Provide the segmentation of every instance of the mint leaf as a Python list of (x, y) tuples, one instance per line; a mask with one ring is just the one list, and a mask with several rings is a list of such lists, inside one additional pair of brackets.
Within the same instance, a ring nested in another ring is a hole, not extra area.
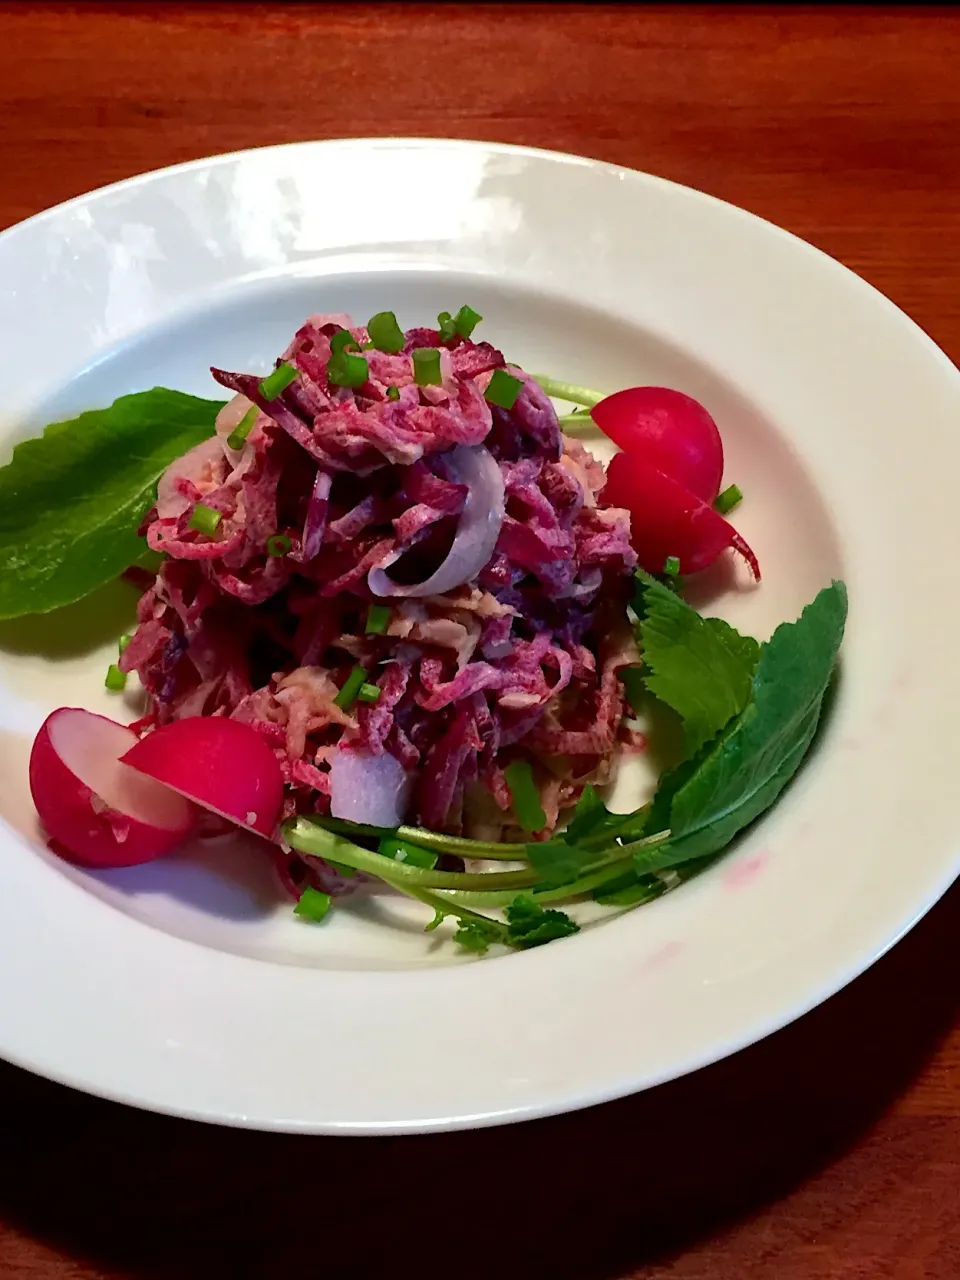
[(703, 618), (679, 596), (645, 573), (637, 572), (638, 585), (643, 597), (642, 619), (638, 625), (638, 639), (647, 672), (643, 679), (648, 691), (679, 714), (683, 721), (686, 755), (692, 756), (748, 705), (752, 691), (752, 679), (761, 647), (718, 618)]
[(523, 949), (545, 944), (556, 939), (574, 934), (579, 931), (579, 926), (564, 912), (553, 909), (545, 909), (534, 901), (529, 895), (519, 895), (506, 909), (508, 941), (514, 946)]
[(30, 613), (43, 613), (78, 600), (121, 573), (146, 551), (145, 543), (135, 530), (155, 499), (156, 482), (167, 465), (212, 434), (221, 402), (208, 401), (162, 387), (119, 398), (109, 408), (87, 412), (72, 420), (49, 425), (41, 437), (18, 444), (8, 465), (0, 469), (0, 618), (6, 619)]
[[(662, 780), (669, 802), (670, 864), (717, 853), (744, 827), (773, 803), (800, 764), (813, 739), (843, 634), (847, 610), (847, 596), (844, 584), (838, 581), (823, 589), (795, 623), (782, 624), (763, 647), (753, 683), (753, 700), (696, 762), (688, 762)], [(638, 869), (647, 870), (648, 864), (637, 861)]]

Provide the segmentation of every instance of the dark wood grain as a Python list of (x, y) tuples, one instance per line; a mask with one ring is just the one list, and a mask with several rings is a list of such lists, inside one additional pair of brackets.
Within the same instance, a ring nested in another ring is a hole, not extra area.
[[(960, 895), (955, 891), (891, 955), (828, 1004), (768, 1041), (691, 1078), (588, 1113), (498, 1131), (397, 1140), (316, 1140), (219, 1130), (123, 1109), (0, 1066), (0, 1275), (36, 1278), (370, 1276), (448, 1274), (460, 1280), (541, 1276), (590, 1280), (957, 1280), (960, 1270)], [(859, 271), (911, 313), (956, 360), (960, 346), (960, 12), (887, 8), (748, 9), (739, 7), (190, 5), (0, 5), (0, 226), (102, 183), (203, 154), (292, 139), (390, 133), (489, 138), (576, 151), (660, 173), (734, 201), (804, 236)]]

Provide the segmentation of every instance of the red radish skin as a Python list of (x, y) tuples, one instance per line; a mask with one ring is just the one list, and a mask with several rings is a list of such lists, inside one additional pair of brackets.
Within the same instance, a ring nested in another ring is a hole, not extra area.
[(641, 386), (622, 390), (607, 397), (590, 410), (594, 423), (620, 448), (674, 480), (706, 503), (712, 503), (720, 491), (724, 464), (722, 441), (714, 419), (699, 402), (679, 391), (658, 386)]
[(196, 826), (197, 811), (184, 799), (125, 766), (120, 759), (138, 740), (128, 728), (81, 708), (60, 708), (50, 715), (40, 729), (33, 744), (29, 766), (30, 789), (38, 814), (58, 853), (91, 869), (124, 867), (148, 862), (182, 844)]
[(283, 800), (283, 776), (278, 760), (262, 736), (249, 725), (220, 716), (188, 717), (165, 725), (139, 740), (123, 757), (124, 763), (215, 813), (264, 836), (271, 837), (279, 819)]
[(661, 573), (668, 558), (677, 557), (680, 573), (689, 575), (707, 568), (728, 548), (733, 548), (747, 561), (756, 580), (760, 580), (760, 568), (755, 554), (733, 527), (709, 505), (671, 478), (627, 453), (618, 453), (607, 468), (607, 482), (601, 496), (604, 504), (628, 509), (631, 517), (631, 540), (642, 567), (651, 573)]

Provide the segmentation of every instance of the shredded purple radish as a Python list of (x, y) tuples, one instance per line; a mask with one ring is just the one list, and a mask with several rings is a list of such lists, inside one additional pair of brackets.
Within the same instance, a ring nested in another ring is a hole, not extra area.
[[(320, 812), (383, 825), (403, 821), (482, 838), (509, 838), (517, 829), (503, 769), (517, 759), (532, 764), (550, 831), (587, 782), (606, 781), (624, 731), (619, 667), (637, 660), (624, 609), (634, 565), (628, 512), (600, 504), (605, 469), (578, 443), (562, 437), (554, 406), (535, 381), (488, 344), (455, 338), (444, 345), (436, 329), (411, 329), (399, 354), (366, 349), (369, 377), (359, 388), (340, 387), (330, 380), (331, 338), (346, 328), (362, 348), (368, 333), (345, 316), (318, 315), (306, 321), (282, 356), (299, 374), (277, 397), (265, 398), (256, 375), (213, 369), (215, 379), (236, 395), (219, 416), (217, 435), (170, 466), (143, 527), (149, 545), (166, 557), (140, 602), (138, 631), (119, 661), (122, 671), (136, 671), (151, 697), (143, 731), (189, 715), (227, 715), (255, 726), (277, 754), (287, 783), (285, 814)], [(483, 393), (494, 369), (504, 368), (523, 384), (510, 410), (489, 404)], [(440, 385), (417, 386), (411, 352), (428, 346), (440, 349)], [(190, 526), (198, 501), (222, 517), (210, 538)], [(365, 671), (366, 700), (345, 700), (339, 693), (358, 664)], [(375, 608), (388, 613), (383, 626), (369, 626)], [(227, 441), (246, 422), (241, 448)]]

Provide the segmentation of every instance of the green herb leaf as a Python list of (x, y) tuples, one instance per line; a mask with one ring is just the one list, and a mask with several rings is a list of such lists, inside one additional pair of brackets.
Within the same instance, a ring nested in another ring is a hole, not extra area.
[(679, 596), (642, 571), (637, 576), (643, 595), (643, 616), (638, 628), (640, 648), (648, 671), (643, 680), (648, 690), (683, 717), (686, 753), (691, 757), (744, 709), (751, 697), (753, 676), (761, 648), (754, 639), (742, 636), (719, 618), (703, 618)]
[[(575, 845), (585, 841), (594, 852), (598, 847), (612, 846), (616, 838), (635, 839), (642, 835), (648, 824), (649, 805), (627, 813), (615, 813), (608, 810), (593, 785), (587, 783), (570, 822), (560, 838), (568, 844)], [(598, 859), (599, 855), (595, 852), (588, 858), (584, 858), (581, 864), (582, 869)], [(537, 849), (545, 848), (542, 843)]]
[(670, 861), (677, 863), (718, 852), (743, 828), (773, 803), (802, 761), (814, 735), (843, 634), (847, 610), (847, 596), (844, 584), (837, 581), (820, 592), (795, 623), (782, 624), (762, 649), (753, 684), (753, 700), (696, 762), (688, 762), (663, 780), (669, 800)]
[(602, 859), (603, 855), (569, 842), (563, 838), (555, 838), (541, 842), (532, 842), (526, 846), (527, 857), (543, 883), (550, 886), (561, 886), (577, 879), (592, 866)]
[(528, 895), (519, 895), (506, 909), (508, 942), (513, 946), (523, 949), (544, 944), (577, 933), (580, 926), (562, 911), (543, 908)]
[(575, 809), (574, 813), (563, 834), (566, 841), (574, 843), (594, 831), (608, 815), (607, 809), (593, 784), (587, 783), (584, 787)]
[(622, 907), (640, 905), (662, 895), (667, 890), (664, 882), (654, 875), (639, 875), (635, 872), (629, 872), (598, 887), (591, 896), (601, 905)]
[(635, 715), (640, 715), (642, 710), (645, 691), (644, 674), (644, 669), (642, 665), (632, 664), (620, 669), (618, 674), (624, 689), (624, 694), (631, 709)]
[(145, 543), (135, 530), (155, 499), (157, 480), (168, 464), (211, 435), (222, 403), (159, 388), (119, 398), (109, 408), (86, 412), (74, 419), (49, 425), (41, 437), (25, 441), (15, 448), (11, 462), (0, 470), (0, 619), (47, 612), (80, 599), (118, 575), (144, 553)]
[(484, 955), (491, 945), (506, 941), (504, 928), (493, 921), (488, 921), (475, 916), (461, 921), (454, 935), (454, 941), (465, 950)]

